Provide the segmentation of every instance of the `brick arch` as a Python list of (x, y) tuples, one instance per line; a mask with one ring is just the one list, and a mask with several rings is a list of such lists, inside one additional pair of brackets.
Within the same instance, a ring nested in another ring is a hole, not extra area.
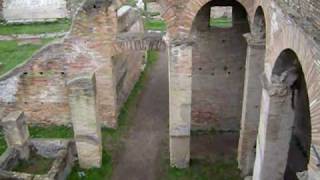
[(262, 39), (266, 40), (266, 28), (267, 30), (266, 17), (265, 12), (262, 6), (258, 6), (255, 10), (254, 12), (255, 12), (253, 17), (251, 25), (250, 24), (252, 34), (256, 37), (254, 38)]
[[(307, 171), (309, 160), (309, 151), (311, 144), (311, 121), (309, 105), (309, 100), (308, 87), (306, 82), (305, 73), (301, 65), (301, 61), (294, 50), (287, 48), (281, 50), (276, 59), (272, 69), (272, 75), (269, 81), (265, 76), (263, 81), (264, 93), (264, 99), (261, 111), (264, 115), (260, 116), (259, 136), (257, 142), (257, 153), (254, 172), (253, 179), (281, 179), (285, 177), (291, 179), (298, 172)], [(279, 173), (275, 174), (269, 174), (276, 169)], [(297, 161), (296, 156), (299, 159), (297, 164), (291, 162)]]
[[(308, 168), (309, 175), (313, 177), (319, 177), (320, 172), (319, 170), (317, 156), (314, 149), (315, 148), (319, 154), (320, 147), (320, 143), (317, 138), (320, 134), (318, 127), (320, 120), (320, 115), (319, 117), (320, 109), (320, 86), (318, 82), (320, 81), (320, 72), (319, 67), (320, 65), (316, 58), (320, 57), (319, 56), (319, 49), (315, 48), (315, 52), (309, 51), (305, 53), (301, 52), (301, 49), (296, 47), (294, 42), (288, 42), (292, 45), (286, 48), (280, 49), (278, 52), (290, 51), (294, 53), (299, 61), (302, 71), (303, 71), (306, 85), (309, 102), (310, 119), (311, 127), (311, 145), (309, 153), (310, 153)], [(275, 69), (277, 65), (277, 61), (272, 63), (272, 69)], [(309, 61), (313, 59), (313, 62)]]
[[(178, 33), (181, 35), (189, 35), (191, 31), (193, 23), (194, 20), (197, 14), (203, 6), (214, 0), (189, 0), (182, 13), (179, 17), (180, 17), (179, 21), (178, 22)], [(234, 0), (239, 3), (243, 6), (249, 16), (250, 5), (249, 0)]]
[[(294, 23), (293, 22), (293, 18), (289, 16), (286, 12), (277, 10), (280, 7), (276, 4), (272, 5), (265, 1), (258, 1), (255, 5), (255, 11), (260, 5), (264, 11), (266, 23), (267, 35), (267, 52), (265, 62), (265, 72), (270, 79), (271, 75), (271, 71), (275, 66), (277, 57), (283, 50), (290, 49), (295, 52), (300, 62), (304, 74), (309, 98), (309, 102), (311, 121), (311, 144), (315, 146), (319, 153), (320, 147), (320, 143), (317, 137), (319, 137), (318, 125), (320, 121), (320, 86), (318, 82), (320, 81), (320, 71), (319, 69), (320, 65), (319, 61), (320, 53), (320, 45), (311, 38), (309, 38), (310, 34)], [(317, 166), (318, 162), (313, 149), (311, 147), (310, 152), (310, 156), (308, 172), (310, 177), (319, 177), (320, 173), (319, 169)], [(273, 22), (279, 22), (278, 24), (274, 24)]]

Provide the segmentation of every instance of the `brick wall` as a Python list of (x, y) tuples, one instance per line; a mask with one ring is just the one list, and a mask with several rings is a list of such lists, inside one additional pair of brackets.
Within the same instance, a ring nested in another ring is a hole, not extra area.
[[(242, 35), (249, 31), (247, 22), (240, 19), (234, 18), (234, 25), (230, 28), (209, 28), (209, 21), (211, 4), (208, 4), (202, 8), (195, 19), (193, 26), (193, 34), (196, 38), (192, 53), (193, 57), (192, 61), (193, 65), (192, 78), (192, 129), (199, 129), (213, 128), (217, 130), (239, 130), (240, 125), (242, 98), (243, 94), (246, 52), (246, 42)], [(243, 9), (239, 10), (235, 5), (233, 13), (233, 16), (237, 17), (242, 13)]]
[[(140, 67), (143, 60), (143, 52), (128, 52), (116, 63), (112, 63), (112, 57), (115, 55), (113, 49), (114, 38), (117, 31), (117, 17), (114, 9), (104, 10), (108, 4), (91, 4), (88, 2), (75, 18), (71, 32), (63, 41), (52, 44), (42, 50), (36, 55), (24, 66), (14, 71), (8, 79), (18, 76), (18, 80), (13, 81), (11, 89), (7, 85), (1, 85), (5, 80), (0, 82), (0, 104), (5, 104), (8, 111), (16, 109), (23, 110), (26, 114), (30, 123), (45, 124), (70, 124), (70, 112), (67, 83), (69, 80), (87, 73), (95, 73), (96, 76), (97, 106), (98, 119), (106, 126), (111, 127), (116, 127), (116, 122), (118, 111), (130, 92), (141, 71)], [(126, 29), (132, 31), (139, 31), (143, 30), (142, 21), (138, 21)], [(120, 77), (121, 72), (114, 65), (120, 62), (121, 68), (126, 67), (126, 71), (125, 76)], [(116, 85), (122, 79), (122, 84), (116, 92)], [(7, 98), (9, 93), (13, 98)], [(116, 96), (121, 95), (120, 99)], [(14, 93), (12, 89), (15, 89)], [(6, 91), (6, 93), (1, 92)]]
[[(116, 82), (115, 86), (117, 95), (117, 110), (118, 112), (126, 100), (139, 77), (142, 69), (141, 68), (144, 62), (144, 51), (129, 51), (120, 54), (113, 57), (113, 65), (114, 69), (113, 69), (115, 77)], [(131, 9), (128, 13), (124, 14), (124, 17), (118, 17), (118, 32), (143, 32), (144, 28), (142, 19), (138, 18), (137, 13)]]
[(293, 7), (301, 13), (303, 17), (306, 17), (319, 28), (320, 26), (320, 1), (318, 0), (282, 0), (290, 6)]

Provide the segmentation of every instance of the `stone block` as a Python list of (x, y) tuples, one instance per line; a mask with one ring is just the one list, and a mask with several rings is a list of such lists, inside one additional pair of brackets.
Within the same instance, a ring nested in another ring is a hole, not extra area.
[(28, 127), (26, 123), (25, 117), (23, 112), (19, 111), (9, 113), (2, 121), (2, 125), (4, 130), (5, 137), (8, 147), (14, 148), (18, 150), (20, 154), (20, 158), (24, 159), (28, 159), (29, 155), (29, 149), (28, 145), (29, 135)]
[(98, 142), (93, 140), (89, 140), (89, 138), (76, 138), (76, 143), (77, 151), (79, 159), (79, 163), (82, 168), (85, 168), (100, 167), (102, 162), (101, 156), (102, 158), (102, 151), (101, 142)]
[(71, 112), (74, 131), (76, 143), (76, 147), (78, 155), (80, 165), (82, 168), (86, 168), (101, 167), (102, 152), (100, 121), (99, 123), (96, 117), (96, 107), (95, 80), (95, 76), (90, 74), (77, 77), (72, 80), (68, 82), (69, 92), (69, 99)]
[(171, 166), (173, 167), (182, 168), (186, 168), (189, 166), (190, 156), (190, 137), (188, 136), (171, 136), (170, 139), (170, 158)]

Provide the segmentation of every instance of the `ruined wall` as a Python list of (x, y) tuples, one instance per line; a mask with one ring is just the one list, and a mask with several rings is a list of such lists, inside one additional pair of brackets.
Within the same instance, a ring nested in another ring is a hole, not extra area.
[[(23, 110), (29, 119), (29, 123), (50, 124), (70, 124), (70, 110), (68, 98), (68, 91), (66, 85), (67, 81), (83, 74), (95, 72), (97, 97), (97, 119), (105, 126), (112, 127), (116, 127), (116, 121), (119, 107), (123, 104), (117, 104), (117, 94), (115, 85), (118, 81), (116, 78), (120, 72), (114, 69), (114, 65), (112, 61), (112, 56), (114, 56), (113, 43), (117, 29), (118, 20), (115, 9), (109, 9), (106, 11), (108, 4), (93, 4), (88, 1), (76, 16), (70, 33), (63, 39), (42, 49), (39, 53), (34, 56), (22, 67), (17, 69), (7, 76), (3, 78), (0, 84), (0, 105), (7, 107), (6, 112), (16, 109)], [(140, 66), (143, 59), (142, 53), (134, 52), (132, 55), (129, 51), (125, 58), (119, 60), (125, 68), (127, 66), (127, 75), (123, 81), (123, 85), (119, 90), (119, 94), (128, 94), (131, 90), (134, 83), (140, 73)], [(126, 29), (140, 31), (144, 29), (142, 28), (141, 21), (136, 19), (137, 22)], [(127, 96), (123, 96), (123, 102)]]
[(68, 13), (66, 4), (66, 0), (12, 0), (4, 0), (3, 3), (3, 15), (7, 22), (20, 22), (39, 21), (56, 19), (60, 18), (64, 18), (68, 16)]
[[(128, 51), (130, 52), (125, 52), (117, 55), (112, 58), (114, 67), (113, 72), (115, 75), (115, 84), (117, 100), (117, 111), (119, 112), (122, 106), (126, 100), (135, 84), (139, 77), (142, 70), (142, 67), (144, 63), (144, 51)], [(138, 18), (138, 13), (132, 9), (128, 9), (126, 13), (123, 13), (121, 17), (119, 17), (118, 22), (118, 32), (144, 32), (144, 28), (142, 19)]]
[(194, 27), (193, 36), (196, 37), (193, 49), (192, 100), (192, 128), (213, 128), (219, 130), (239, 130), (240, 125), (242, 98), (243, 94), (244, 78), (246, 54), (246, 42), (242, 35), (249, 31), (245, 16), (240, 18), (236, 16), (242, 13), (237, 7), (233, 8), (233, 28), (223, 28), (209, 27), (210, 8), (212, 4), (208, 4), (200, 10), (200, 11), (194, 22)]
[(144, 58), (143, 57), (144, 53), (142, 52), (137, 52), (133, 53), (124, 53), (113, 58), (114, 73), (115, 73), (116, 82), (115, 87), (116, 85), (117, 99), (117, 109), (120, 110), (120, 109), (126, 100), (139, 77), (142, 70), (142, 67)]

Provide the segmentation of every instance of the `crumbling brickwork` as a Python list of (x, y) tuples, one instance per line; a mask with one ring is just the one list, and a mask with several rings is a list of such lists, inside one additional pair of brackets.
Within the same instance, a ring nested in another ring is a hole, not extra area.
[[(114, 50), (113, 45), (118, 29), (118, 23), (125, 31), (134, 32), (143, 32), (143, 26), (141, 21), (138, 16), (131, 16), (130, 24), (126, 24), (129, 18), (121, 18), (127, 20), (124, 22), (116, 16), (116, 9), (104, 10), (110, 5), (104, 4), (92, 4), (92, 2), (87, 2), (74, 19), (74, 24), (69, 35), (62, 40), (52, 44), (44, 48), (29, 60), (27, 64), (19, 68), (3, 79), (11, 79), (17, 76), (17, 82), (11, 86), (17, 91), (13, 91), (7, 86), (3, 86), (2, 92), (6, 92), (1, 97), (1, 103), (8, 107), (9, 102), (13, 109), (20, 109), (24, 111), (29, 120), (29, 123), (52, 124), (70, 124), (70, 110), (66, 85), (67, 81), (81, 74), (96, 72), (97, 100), (97, 118), (101, 121), (104, 126), (112, 127), (116, 127), (116, 121), (118, 112), (139, 76), (144, 59), (144, 51), (130, 51), (122, 55), (118, 52)], [(116, 67), (120, 65), (126, 71), (123, 73)], [(11, 99), (8, 98), (8, 94), (12, 95)], [(98, 16), (91, 16), (93, 12)]]

